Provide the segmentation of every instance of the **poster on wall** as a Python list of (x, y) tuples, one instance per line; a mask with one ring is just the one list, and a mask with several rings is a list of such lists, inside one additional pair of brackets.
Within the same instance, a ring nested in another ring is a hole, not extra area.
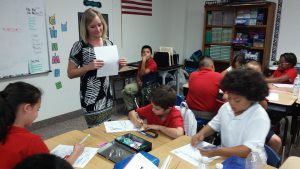
[[(79, 35), (79, 40), (82, 40), (80, 36), (80, 23), (83, 13), (84, 12), (78, 12), (78, 27), (79, 33), (78, 31)], [(102, 12), (102, 15), (107, 24), (108, 30), (107, 31), (107, 35), (109, 39), (109, 21), (108, 14), (103, 14)]]

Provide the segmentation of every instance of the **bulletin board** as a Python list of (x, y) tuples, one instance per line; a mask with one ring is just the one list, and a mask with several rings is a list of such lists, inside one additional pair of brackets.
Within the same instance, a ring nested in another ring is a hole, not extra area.
[(0, 64), (0, 78), (5, 78), (21, 76), (40, 73), (49, 72), (50, 70), (49, 56), (47, 38), (46, 23), (45, 4), (44, 0), (1, 0), (1, 7), (0, 14), (1, 18), (0, 27)]

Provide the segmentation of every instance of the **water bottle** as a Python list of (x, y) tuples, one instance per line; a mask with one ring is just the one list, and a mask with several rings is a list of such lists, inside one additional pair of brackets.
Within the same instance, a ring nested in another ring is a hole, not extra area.
[(218, 162), (215, 166), (216, 169), (223, 169), (223, 164), (219, 163)]
[(264, 166), (261, 159), (259, 154), (260, 150), (256, 148), (254, 148), (253, 150), (252, 148), (251, 154), (250, 152), (246, 159), (245, 165), (245, 169), (263, 169), (263, 165)]
[(208, 158), (206, 157), (201, 157), (199, 163), (198, 167), (196, 168), (199, 169), (211, 169), (210, 166), (209, 161), (208, 163)]
[(299, 73), (294, 81), (293, 88), (293, 96), (294, 96), (298, 97), (299, 93), (300, 85), (300, 76)]
[(260, 158), (261, 160), (263, 165), (266, 165), (267, 163), (267, 154), (265, 150), (264, 145), (263, 143), (258, 143), (258, 147), (257, 145), (259, 152)]

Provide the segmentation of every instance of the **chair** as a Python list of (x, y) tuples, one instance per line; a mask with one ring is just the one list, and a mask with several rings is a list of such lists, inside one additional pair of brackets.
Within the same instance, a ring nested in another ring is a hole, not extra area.
[[(276, 105), (270, 104), (267, 110), (267, 112), (269, 116), (273, 126), (279, 126), (279, 131), (277, 132), (280, 132), (280, 125), (281, 125), (280, 121), (283, 120), (284, 120), (284, 129), (282, 139), (282, 154), (281, 158), (283, 159), (284, 157), (286, 146), (287, 135), (288, 133), (289, 121), (287, 117), (287, 115), (289, 115), (285, 109), (280, 109), (282, 108)], [(278, 133), (274, 132), (277, 134), (280, 134)]]
[(281, 159), (279, 154), (269, 146), (267, 145), (263, 146), (265, 147), (265, 149), (267, 156), (267, 164), (277, 168), (279, 168), (281, 164)]
[(150, 99), (151, 91), (156, 88), (160, 85), (158, 79), (158, 72), (154, 72), (143, 76), (143, 81), (147, 81), (143, 83), (141, 90), (134, 96), (134, 100), (139, 100), (136, 98), (140, 98), (139, 102), (140, 104), (140, 106), (144, 106), (150, 103)]
[(183, 102), (180, 103), (180, 106), (174, 106), (179, 110), (180, 110), (182, 118), (183, 118), (184, 124), (184, 129), (185, 135), (190, 136), (192, 136), (196, 134), (197, 130), (197, 123), (194, 114), (188, 107), (187, 103), (183, 101)]

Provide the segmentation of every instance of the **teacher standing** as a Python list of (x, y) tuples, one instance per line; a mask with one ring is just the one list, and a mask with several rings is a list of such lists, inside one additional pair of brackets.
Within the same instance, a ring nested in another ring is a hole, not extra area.
[[(82, 40), (75, 42), (71, 50), (69, 59), (68, 68), (67, 72), (70, 79), (80, 77), (80, 95), (81, 105), (85, 119), (87, 123), (88, 127), (93, 127), (111, 118), (111, 113), (113, 105), (113, 98), (111, 85), (108, 76), (104, 77), (97, 77), (97, 69), (101, 69), (101, 67), (105, 64), (103, 60), (97, 60), (94, 51), (94, 47), (97, 47), (113, 45), (111, 41), (107, 37), (107, 31), (108, 27), (101, 13), (95, 10), (90, 8), (85, 11), (82, 16), (80, 24), (80, 35)], [(119, 66), (126, 66), (126, 59), (122, 58), (123, 59), (119, 59)]]

